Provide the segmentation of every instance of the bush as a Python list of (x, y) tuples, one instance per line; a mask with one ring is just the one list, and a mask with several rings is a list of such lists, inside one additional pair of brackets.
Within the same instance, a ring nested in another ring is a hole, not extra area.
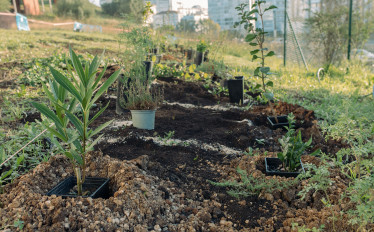
[(123, 16), (125, 15), (136, 22), (141, 22), (143, 15), (144, 4), (143, 1), (135, 0), (114, 0), (110, 3), (106, 3), (101, 5), (102, 9), (104, 13), (105, 14), (113, 16)]
[(7, 11), (9, 11), (11, 4), (12, 3), (8, 0), (0, 0), (0, 12)]
[(82, 19), (91, 17), (94, 13), (94, 5), (93, 5), (87, 0), (59, 0), (57, 4), (57, 15), (59, 16), (68, 17), (72, 17), (76, 19)]

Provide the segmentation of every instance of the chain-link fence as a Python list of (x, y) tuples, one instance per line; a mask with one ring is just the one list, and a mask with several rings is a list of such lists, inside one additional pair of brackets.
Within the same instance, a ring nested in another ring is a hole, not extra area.
[[(331, 64), (338, 65), (348, 58), (348, 51), (350, 50), (351, 58), (356, 58), (357, 54), (363, 51), (374, 52), (374, 34), (374, 0), (271, 0), (266, 3), (279, 7), (268, 15), (264, 22), (265, 31), (269, 32), (270, 40), (278, 53), (283, 55), (285, 65), (298, 65), (308, 70), (312, 67), (316, 68), (329, 66)], [(349, 40), (351, 45), (349, 49)]]

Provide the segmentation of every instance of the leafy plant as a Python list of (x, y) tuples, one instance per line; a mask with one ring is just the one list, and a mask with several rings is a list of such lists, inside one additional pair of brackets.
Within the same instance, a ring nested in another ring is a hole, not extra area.
[(279, 180), (273, 179), (267, 179), (263, 177), (259, 178), (252, 177), (254, 176), (248, 173), (244, 170), (238, 168), (236, 170), (240, 177), (240, 181), (233, 180), (229, 180), (224, 182), (219, 183), (208, 180), (208, 182), (216, 186), (230, 188), (227, 192), (229, 195), (237, 198), (246, 197), (253, 195), (259, 195), (263, 191), (267, 193), (271, 193), (275, 190), (281, 190), (284, 188), (290, 187), (300, 181), (296, 178), (292, 180), (284, 181), (280, 182)]
[(348, 195), (351, 201), (352, 202), (356, 203), (355, 209), (349, 211), (350, 215), (353, 216), (349, 223), (355, 224), (359, 224), (361, 229), (365, 227), (368, 224), (374, 222), (374, 174), (369, 175), (371, 176), (366, 176), (360, 179), (356, 179), (353, 185), (349, 187), (348, 191)]
[[(282, 152), (277, 154), (278, 158), (282, 161), (284, 169), (291, 172), (297, 171), (299, 169), (301, 156), (304, 152), (312, 143), (312, 137), (305, 143), (302, 141), (301, 132), (300, 130), (296, 136), (295, 133), (294, 125), (295, 121), (294, 116), (292, 113), (288, 116), (289, 126), (285, 128), (287, 128), (287, 134), (280, 139), (279, 138), (279, 142), (281, 146)], [(316, 155), (320, 151), (317, 150), (310, 155)]]
[(208, 45), (204, 40), (200, 40), (200, 41), (197, 45), (197, 51), (203, 53), (208, 49)]
[[(50, 69), (54, 79), (49, 82), (49, 88), (43, 83), (44, 90), (52, 104), (53, 110), (49, 109), (46, 105), (35, 102), (31, 102), (33, 106), (54, 123), (53, 126), (46, 126), (51, 133), (67, 145), (67, 148), (63, 148), (60, 143), (56, 143), (70, 160), (77, 180), (77, 185), (78, 195), (82, 195), (82, 185), (85, 181), (86, 157), (87, 152), (93, 149), (94, 146), (103, 135), (99, 136), (94, 142), (90, 142), (90, 140), (113, 121), (109, 121), (99, 126), (94, 130), (88, 128), (96, 118), (106, 109), (108, 105), (103, 108), (90, 119), (90, 110), (95, 102), (108, 88), (117, 78), (121, 70), (115, 71), (99, 88), (99, 84), (105, 72), (106, 68), (96, 77), (101, 59), (96, 56), (91, 62), (87, 62), (84, 68), (82, 62), (70, 47), (70, 56), (76, 75), (71, 72), (71, 79), (63, 75), (51, 66)], [(68, 98), (69, 93), (72, 98)]]
[[(254, 74), (255, 77), (260, 77), (262, 81), (263, 91), (266, 92), (266, 86), (273, 87), (273, 82), (269, 81), (265, 83), (265, 79), (270, 75), (270, 67), (265, 66), (265, 59), (275, 55), (274, 51), (268, 51), (268, 48), (264, 47), (265, 40), (265, 36), (267, 33), (264, 29), (264, 20), (263, 20), (265, 12), (278, 8), (274, 5), (272, 5), (267, 8), (263, 9), (263, 5), (267, 1), (257, 0), (252, 5), (251, 10), (247, 11), (248, 4), (244, 3), (235, 8), (239, 12), (238, 14), (242, 20), (240, 22), (236, 22), (234, 25), (235, 28), (243, 24), (245, 30), (247, 34), (244, 40), (249, 43), (249, 45), (256, 48), (249, 53), (252, 55), (252, 62), (260, 58), (260, 66), (256, 67)], [(261, 21), (261, 27), (256, 28), (255, 22)]]

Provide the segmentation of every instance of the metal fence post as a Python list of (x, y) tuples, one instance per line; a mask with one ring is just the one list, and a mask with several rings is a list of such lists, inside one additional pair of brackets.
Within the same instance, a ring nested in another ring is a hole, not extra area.
[(351, 0), (350, 1), (349, 17), (349, 27), (348, 42), (348, 48), (347, 59), (350, 60), (351, 46), (351, 41), (352, 25), (352, 5), (353, 1)]
[(287, 51), (286, 47), (287, 31), (287, 21), (286, 17), (287, 11), (287, 0), (283, 0), (285, 1), (284, 4), (284, 66), (286, 66), (286, 55)]

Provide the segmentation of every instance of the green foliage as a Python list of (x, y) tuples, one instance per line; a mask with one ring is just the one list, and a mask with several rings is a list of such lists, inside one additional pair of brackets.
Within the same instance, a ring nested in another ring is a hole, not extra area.
[(252, 177), (254, 176), (248, 173), (244, 170), (237, 168), (237, 172), (240, 176), (240, 181), (233, 180), (229, 180), (221, 183), (208, 180), (208, 182), (216, 186), (230, 188), (227, 192), (229, 195), (237, 198), (246, 197), (253, 195), (258, 195), (262, 192), (268, 193), (272, 193), (273, 191), (277, 190), (281, 191), (282, 189), (287, 188), (299, 182), (298, 178), (291, 180), (284, 181), (280, 182), (279, 180), (275, 179), (267, 179), (263, 176), (259, 178)]
[[(72, 49), (70, 49), (70, 58), (76, 74), (78, 78), (76, 78), (72, 72), (70, 79), (52, 67), (50, 69), (54, 79), (49, 82), (49, 89), (43, 82), (43, 88), (53, 107), (51, 111), (46, 105), (35, 102), (31, 104), (40, 111), (46, 117), (54, 123), (50, 126), (46, 126), (49, 132), (68, 145), (68, 148), (63, 148), (60, 143), (55, 143), (71, 161), (77, 179), (78, 195), (82, 195), (82, 185), (85, 180), (85, 171), (86, 165), (85, 158), (88, 151), (92, 150), (94, 146), (102, 136), (100, 136), (90, 143), (90, 140), (113, 121), (107, 122), (99, 126), (94, 130), (89, 128), (90, 124), (105, 110), (108, 105), (102, 109), (90, 119), (90, 110), (95, 102), (108, 88), (117, 78), (121, 70), (119, 70), (112, 74), (105, 83), (99, 86), (100, 81), (105, 72), (105, 68), (97, 78), (96, 76), (101, 60), (97, 56), (90, 62), (84, 61), (85, 65), (84, 67), (81, 61)], [(72, 98), (67, 97), (69, 93)], [(69, 126), (71, 122), (72, 127)]]
[[(263, 91), (266, 92), (266, 87), (274, 85), (270, 81), (265, 84), (265, 80), (270, 74), (270, 67), (265, 66), (265, 60), (267, 57), (271, 57), (275, 55), (274, 51), (268, 51), (268, 48), (264, 47), (266, 33), (264, 29), (263, 20), (264, 15), (266, 11), (270, 11), (278, 7), (271, 5), (270, 7), (263, 9), (263, 5), (265, 1), (256, 0), (252, 6), (251, 11), (247, 11), (248, 4), (244, 3), (235, 8), (239, 13), (237, 14), (241, 17), (241, 21), (235, 23), (234, 27), (243, 26), (247, 34), (245, 40), (251, 46), (255, 48), (249, 53), (252, 57), (252, 61), (259, 59), (260, 61), (260, 66), (257, 66), (254, 72), (254, 77), (260, 77), (262, 81)], [(256, 29), (255, 21), (256, 23), (259, 19), (261, 22), (261, 27)]]
[(194, 32), (196, 31), (197, 25), (194, 20), (189, 20), (183, 19), (177, 24), (176, 29), (177, 30), (183, 32)]
[[(50, 79), (52, 76), (50, 72), (48, 67), (51, 66), (64, 72), (67, 68), (67, 64), (71, 64), (65, 54), (56, 54), (46, 58), (34, 58), (30, 61), (25, 63), (23, 66), (26, 70), (20, 75), (18, 79), (17, 78), (18, 83), (28, 85), (35, 86), (39, 86), (43, 83)], [(78, 58), (83, 58), (80, 54)]]
[(153, 110), (163, 103), (163, 92), (159, 91), (155, 91), (152, 93), (146, 81), (142, 78), (138, 76), (135, 76), (134, 80), (131, 81), (128, 89), (126, 93), (124, 93), (126, 96), (126, 101), (122, 100), (121, 101), (122, 106), (127, 109), (132, 110)]
[[(321, 52), (324, 64), (328, 67), (332, 62), (341, 60), (346, 55), (347, 49), (346, 43), (348, 39), (348, 26), (349, 5), (348, 1), (334, 0), (326, 0), (320, 3), (323, 10), (313, 11), (311, 18), (307, 19), (306, 24), (308, 31), (304, 38), (310, 42), (308, 46), (320, 50)], [(361, 47), (368, 39), (373, 30), (374, 17), (370, 10), (365, 10), (365, 8), (370, 8), (372, 3), (365, 2), (363, 8), (357, 11), (353, 8), (352, 25), (352, 47)]]
[[(277, 154), (279, 159), (281, 160), (285, 169), (290, 172), (294, 172), (298, 170), (300, 166), (300, 159), (305, 150), (309, 147), (312, 142), (312, 137), (305, 143), (302, 141), (301, 132), (300, 130), (296, 136), (295, 133), (294, 125), (295, 121), (294, 116), (292, 113), (288, 116), (289, 126), (285, 128), (287, 128), (287, 132), (285, 136), (282, 137), (279, 141), (282, 151)], [(316, 154), (320, 151), (318, 150), (311, 154), (312, 155)]]
[[(364, 226), (374, 221), (374, 173), (371, 174), (360, 179), (356, 179), (353, 184), (348, 190), (348, 195), (352, 203), (356, 203), (356, 208), (350, 211), (352, 218), (349, 223), (361, 225), (360, 227), (364, 228)], [(373, 161), (372, 164), (373, 166)]]
[(206, 51), (208, 49), (208, 45), (204, 40), (200, 40), (200, 41), (197, 45), (197, 51), (202, 53)]
[(11, 2), (8, 0), (0, 0), (0, 12), (2, 12), (9, 11), (11, 6)]
[(144, 10), (144, 5), (143, 1), (137, 0), (114, 0), (110, 3), (106, 3), (101, 5), (103, 12), (108, 15), (117, 17), (120, 16), (125, 16), (133, 21), (138, 23), (142, 21), (143, 20), (145, 15), (143, 14)]
[(312, 164), (305, 164), (306, 171), (305, 175), (304, 173), (299, 174), (300, 178), (308, 178), (308, 185), (303, 188), (298, 194), (301, 198), (303, 201), (307, 195), (310, 191), (323, 191), (326, 195), (328, 198), (327, 191), (327, 190), (334, 181), (333, 181), (328, 177), (330, 177), (330, 173), (327, 165), (322, 165), (318, 167)]
[(68, 17), (72, 17), (76, 19), (83, 19), (88, 18), (94, 15), (94, 5), (92, 4), (87, 0), (59, 0), (56, 5), (57, 10), (56, 12), (58, 16)]
[(292, 231), (305, 232), (322, 232), (324, 231), (324, 227), (326, 226), (322, 225), (318, 228), (314, 227), (310, 229), (311, 228), (307, 228), (304, 224), (303, 226), (299, 226), (298, 223), (292, 223)]
[[(47, 160), (53, 153), (57, 152), (57, 147), (51, 147), (50, 141), (46, 139), (49, 135), (43, 135), (37, 139), (32, 143), (23, 149), (21, 153), (13, 157), (1, 167), (2, 172), (0, 176), (0, 187), (5, 184), (12, 182), (12, 180), (31, 170), (41, 162)], [(0, 132), (0, 163), (2, 163), (22, 147), (42, 132), (43, 126), (34, 122), (30, 124), (26, 124), (15, 131), (14, 132), (5, 134)]]
[(211, 35), (218, 35), (221, 29), (219, 24), (210, 19), (203, 19), (205, 20), (200, 20), (196, 26), (196, 30), (200, 32), (201, 33)]

